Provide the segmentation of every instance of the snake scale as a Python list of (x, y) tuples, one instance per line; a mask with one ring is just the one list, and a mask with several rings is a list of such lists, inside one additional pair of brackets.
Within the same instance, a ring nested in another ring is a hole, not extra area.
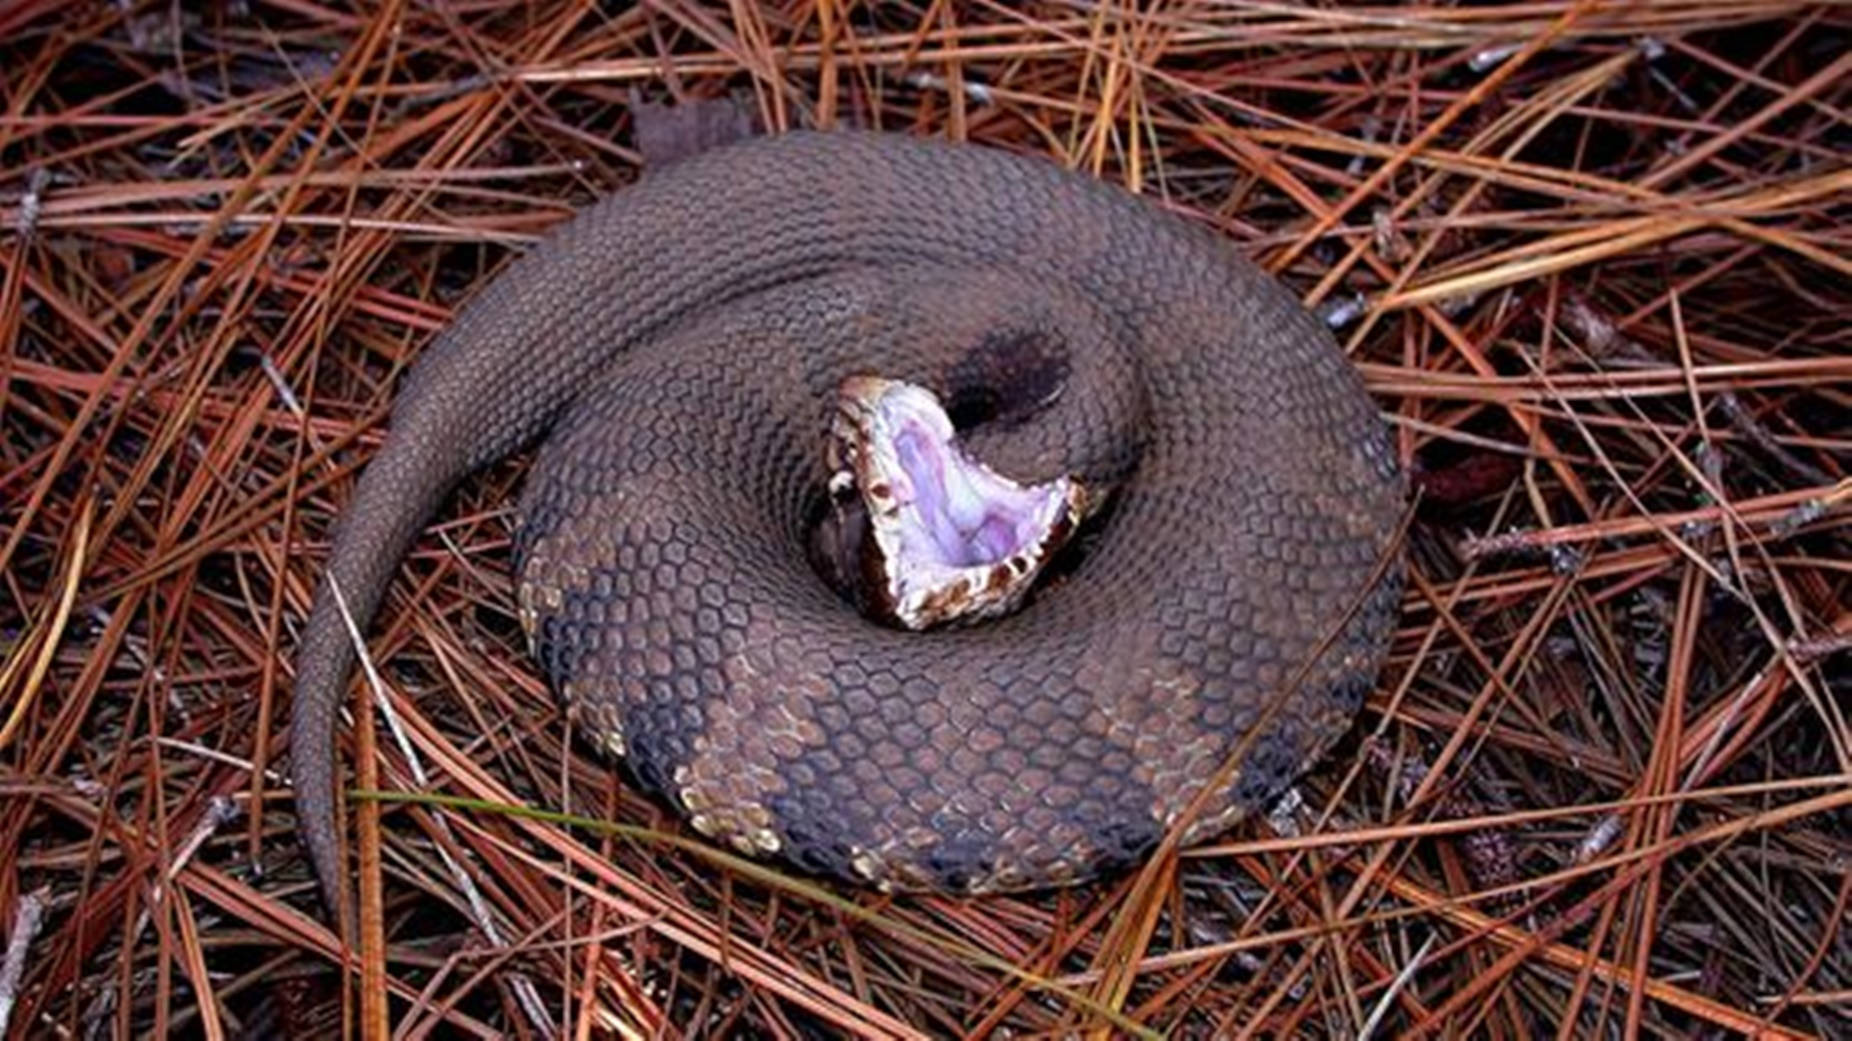
[[(1241, 746), (1239, 766), (1206, 800), (1183, 840), (1211, 835), (1272, 798), (1348, 728), (1384, 658), (1402, 579), (1394, 548), (1404, 489), (1386, 427), (1336, 343), (1287, 291), (1217, 236), (1124, 191), (1034, 158), (886, 133), (798, 132), (749, 139), (682, 158), (588, 208), (489, 283), (409, 371), (387, 437), (356, 487), (300, 645), (292, 744), (301, 831), (331, 906), (341, 891), (333, 729), (356, 656), (328, 580), (364, 631), (411, 541), (460, 478), (524, 446), (541, 443), (519, 507), (515, 557), (521, 617), (537, 659), (585, 733), (714, 840), (814, 871), (892, 889), (981, 893), (1076, 882), (1144, 855)], [(986, 620), (914, 631), (869, 620), (824, 573), (816, 533), (832, 488), (825, 444), (845, 382), (868, 377), (905, 382), (937, 397), (969, 455), (1016, 482), (1071, 478), (1088, 491), (1084, 530), (1020, 608)]]

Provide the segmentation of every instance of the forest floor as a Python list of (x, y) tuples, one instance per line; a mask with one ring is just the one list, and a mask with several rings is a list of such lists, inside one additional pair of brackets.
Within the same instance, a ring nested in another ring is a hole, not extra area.
[[(1166, 2), (573, 0), (0, 3), (0, 981), (6, 1037), (320, 1037), (379, 1016), (401, 1037), (1852, 1037), (1852, 7), (1741, 0), (1374, 5)], [(631, 93), (658, 100), (738, 95), (768, 128), (871, 126), (1042, 156), (1140, 193), (1215, 230), (1291, 286), (1333, 329), (1389, 420), (1416, 494), (1406, 542), (1412, 572), (1391, 657), (1352, 734), (1267, 814), (1141, 871), (1054, 893), (978, 899), (886, 896), (716, 856), (568, 727), (520, 638), (507, 554), (524, 455), (469, 480), (409, 556), (371, 637), (387, 698), (359, 787), (436, 793), (463, 803), (372, 802), (355, 832), (383, 865), (385, 951), (341, 963), (294, 830), (286, 729), (296, 641), (352, 480), (379, 446), (398, 377), (475, 289), (573, 209), (636, 179)]]

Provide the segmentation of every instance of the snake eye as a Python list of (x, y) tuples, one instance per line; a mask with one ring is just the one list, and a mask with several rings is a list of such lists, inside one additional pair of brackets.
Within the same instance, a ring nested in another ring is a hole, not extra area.
[(998, 474), (966, 454), (956, 442), (953, 422), (931, 392), (912, 384), (872, 377), (851, 377), (842, 385), (828, 456), (835, 469), (831, 489), (855, 489), (865, 509), (873, 567), (865, 569), (876, 588), (870, 600), (874, 615), (911, 630), (998, 615), (1019, 605), (1047, 563), (1068, 539), (1084, 512), (1085, 494), (1079, 482), (1067, 477), (1027, 487)]

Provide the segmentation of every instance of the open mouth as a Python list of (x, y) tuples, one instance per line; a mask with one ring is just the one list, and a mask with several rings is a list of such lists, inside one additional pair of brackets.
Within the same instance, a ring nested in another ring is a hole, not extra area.
[(859, 496), (867, 515), (869, 547), (875, 567), (864, 569), (878, 587), (868, 599), (872, 612), (909, 630), (994, 616), (1014, 609), (1034, 585), (1036, 577), (1074, 531), (1084, 513), (1085, 491), (1077, 481), (1065, 476), (1042, 484), (1024, 485), (992, 471), (958, 446), (950, 419), (933, 393), (909, 383), (859, 375), (843, 381), (829, 443), (830, 491), (837, 498)]

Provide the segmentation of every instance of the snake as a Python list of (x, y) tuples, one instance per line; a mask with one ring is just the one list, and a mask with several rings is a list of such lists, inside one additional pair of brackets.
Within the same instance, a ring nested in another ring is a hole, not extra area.
[(1041, 157), (887, 131), (800, 130), (753, 136), (684, 155), (579, 210), (483, 286), (407, 370), (386, 433), (340, 517), (298, 652), (290, 748), (300, 834), (331, 909), (343, 900), (335, 725), (364, 633), (412, 542), (462, 478), (519, 451), (534, 450), (513, 523), (518, 620), (570, 727), (715, 844), (844, 882), (887, 890), (979, 895), (1069, 885), (1138, 863), (1173, 829), (1193, 844), (1268, 806), (1350, 728), (1386, 659), (1403, 581), (1396, 547), (1406, 488), (1387, 423), (1332, 334), (1281, 281), (1244, 257), (1227, 236), (1152, 199)]

